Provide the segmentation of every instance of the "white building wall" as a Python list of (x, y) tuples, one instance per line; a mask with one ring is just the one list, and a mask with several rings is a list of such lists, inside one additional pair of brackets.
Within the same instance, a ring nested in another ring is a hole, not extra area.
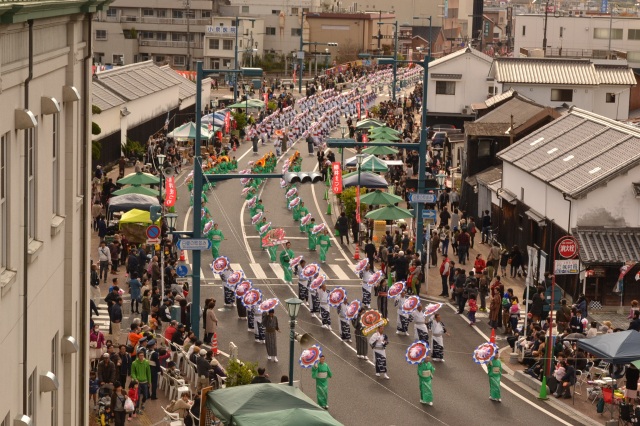
[[(75, 86), (84, 98), (89, 99), (89, 91), (83, 92), (89, 73), (83, 75), (83, 58), (87, 55), (86, 38), (88, 23), (85, 15), (34, 20), (34, 73), (29, 88), (28, 107), (36, 117), (35, 192), (36, 196), (34, 240), (28, 246), (30, 252), (25, 272), (24, 266), (25, 252), (23, 236), (24, 165), (25, 130), (17, 130), (14, 118), (15, 110), (25, 108), (24, 82), (28, 75), (28, 24), (2, 24), (4, 47), (0, 57), (2, 64), (0, 102), (0, 135), (5, 135), (8, 142), (7, 175), (9, 184), (7, 193), (8, 229), (2, 230), (10, 241), (7, 265), (0, 265), (0, 338), (5, 386), (0, 390), (0, 420), (9, 414), (11, 421), (23, 413), (22, 396), (26, 391), (22, 378), (22, 366), (25, 312), (22, 305), (26, 277), (27, 301), (27, 372), (36, 376), (35, 403), (35, 425), (51, 425), (53, 415), (57, 425), (81, 425), (86, 417), (86, 361), (85, 354), (87, 326), (82, 324), (81, 310), (89, 308), (82, 296), (81, 289), (86, 287), (88, 246), (82, 231), (88, 228), (88, 218), (82, 196), (83, 183), (88, 181), (88, 156), (91, 150), (81, 144), (90, 139), (83, 134), (83, 122), (88, 119), (88, 109), (82, 101), (63, 100), (63, 86)], [(54, 170), (52, 156), (54, 115), (43, 115), (41, 97), (53, 97), (60, 103), (58, 164)], [(54, 369), (59, 383), (56, 406), (52, 409), (52, 393), (40, 393), (38, 376)], [(74, 336), (81, 348), (77, 354), (61, 355), (61, 339), (66, 335)], [(57, 353), (52, 358), (52, 340), (58, 345)], [(54, 212), (53, 198), (57, 194), (59, 208)], [(55, 172), (59, 183), (53, 186)]]
[[(609, 16), (587, 16), (559, 17), (549, 16), (547, 24), (547, 46), (556, 49), (561, 48), (566, 51), (565, 55), (580, 54), (579, 50), (584, 50), (584, 55), (588, 57), (591, 50), (609, 51), (609, 38), (594, 38), (594, 28), (604, 29), (608, 32), (610, 21)], [(544, 35), (544, 15), (517, 15), (515, 19), (514, 42), (514, 52), (519, 53), (521, 48), (541, 48)], [(615, 16), (611, 23), (613, 29), (623, 29), (622, 39), (611, 39), (611, 50), (620, 50), (629, 52), (627, 61), (636, 63), (640, 62), (640, 39), (629, 38), (629, 29), (635, 30), (640, 28), (640, 18)]]
[[(526, 84), (510, 83), (498, 84), (499, 88), (499, 92), (505, 92), (512, 88), (528, 98), (542, 105), (554, 107), (559, 107), (565, 104), (574, 105), (578, 107), (612, 119), (625, 120), (628, 118), (630, 89), (628, 86), (585, 86)], [(573, 97), (571, 102), (557, 101), (552, 101), (551, 98), (552, 89), (569, 89), (573, 91)], [(606, 93), (611, 93), (616, 94), (616, 102), (610, 103), (606, 103)]]
[[(481, 102), (486, 100), (489, 85), (486, 81), (486, 77), (490, 69), (491, 63), (481, 59), (471, 53), (468, 53), (458, 57), (429, 68), (428, 102), (429, 114), (445, 113), (460, 114), (465, 106), (468, 106), (475, 102)], [(455, 91), (455, 95), (446, 95), (436, 94), (436, 81), (455, 81), (456, 85)], [(461, 80), (453, 80), (437, 78), (432, 77), (435, 74), (462, 74)]]

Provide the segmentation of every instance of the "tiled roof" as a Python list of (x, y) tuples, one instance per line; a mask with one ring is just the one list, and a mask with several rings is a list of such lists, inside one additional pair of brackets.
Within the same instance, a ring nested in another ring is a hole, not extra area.
[(128, 65), (112, 70), (103, 72), (97, 75), (98, 80), (111, 90), (127, 100), (134, 100), (163, 90), (180, 84), (180, 80), (170, 77), (166, 72), (162, 70), (151, 61), (148, 61), (139, 63)]
[(513, 116), (514, 130), (546, 108), (516, 93), (514, 97), (474, 122), (470, 123), (465, 123), (465, 133), (477, 136), (509, 136), (504, 132), (507, 132), (511, 126), (511, 121)]
[(636, 262), (640, 261), (640, 228), (605, 228), (601, 227), (587, 228), (578, 227), (572, 231), (573, 235), (577, 238), (579, 245), (581, 261), (588, 264), (620, 264), (628, 261), (632, 261)]
[(107, 110), (114, 107), (124, 104), (125, 100), (121, 98), (117, 95), (106, 88), (100, 83), (95, 80), (92, 83), (92, 105), (96, 106), (102, 110)]
[(457, 51), (430, 62), (429, 65), (429, 70), (441, 64), (449, 61), (464, 55), (470, 53), (479, 58), (489, 63), (491, 63), (493, 59), (487, 55), (474, 49), (468, 47), (465, 49), (461, 49)]
[(635, 78), (632, 71), (625, 62), (621, 64), (594, 64), (590, 59), (564, 59), (542, 58), (495, 58), (489, 74), (501, 83), (548, 84), (581, 85), (597, 85), (601, 84), (612, 85), (635, 85)]
[[(182, 100), (195, 95), (196, 93), (196, 84), (190, 80), (181, 76), (172, 69), (167, 65), (166, 65), (159, 68), (167, 74), (169, 78), (174, 80), (180, 84), (179, 89), (179, 99)], [(205, 87), (204, 83), (202, 87)]]
[(498, 153), (499, 158), (535, 176), (558, 190), (575, 198), (581, 197), (596, 187), (604, 184), (621, 174), (640, 164), (640, 130), (578, 108), (571, 107), (568, 113)]

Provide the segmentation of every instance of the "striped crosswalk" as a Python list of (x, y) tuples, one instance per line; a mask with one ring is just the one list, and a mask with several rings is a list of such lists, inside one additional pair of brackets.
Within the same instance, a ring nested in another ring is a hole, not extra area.
[[(94, 323), (100, 325), (102, 330), (108, 329), (110, 322), (108, 311), (108, 307), (107, 303), (102, 300), (97, 305), (98, 310), (99, 314), (92, 316)], [(130, 294), (122, 294), (123, 302), (123, 316), (127, 315), (129, 311), (130, 301)]]
[[(284, 280), (284, 271), (282, 267), (279, 263), (248, 263), (246, 264), (233, 263), (229, 264), (234, 271), (242, 270), (247, 278), (253, 280)], [(359, 281), (360, 279), (346, 265), (342, 265), (335, 263), (328, 263), (326, 264), (321, 264), (322, 273), (326, 275), (329, 280), (340, 281)], [(204, 274), (204, 281), (214, 283), (220, 283), (221, 279), (219, 275), (214, 273), (209, 270), (204, 270), (200, 277)]]

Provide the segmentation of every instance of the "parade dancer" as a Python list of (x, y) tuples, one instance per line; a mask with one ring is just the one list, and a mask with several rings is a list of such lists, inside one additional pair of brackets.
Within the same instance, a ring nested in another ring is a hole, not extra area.
[(373, 348), (375, 357), (375, 364), (376, 376), (380, 377), (382, 372), (384, 379), (389, 379), (387, 372), (386, 350), (385, 349), (389, 342), (387, 337), (384, 333), (384, 328), (385, 327), (381, 326), (377, 328), (377, 330), (369, 339), (369, 345)]
[(407, 291), (403, 290), (396, 300), (394, 305), (398, 308), (397, 313), (397, 323), (396, 334), (408, 336), (409, 335), (408, 331), (410, 319), (410, 317), (402, 313), (401, 307), (402, 307), (406, 298), (406, 292)]
[(277, 355), (277, 337), (276, 332), (280, 332), (278, 324), (278, 319), (274, 316), (275, 311), (272, 309), (268, 311), (268, 315), (263, 317), (263, 322), (266, 332), (265, 337), (268, 362), (273, 359), (276, 363), (278, 362)]
[(417, 371), (419, 379), (420, 395), (421, 395), (420, 400), (421, 404), (433, 405), (433, 398), (432, 385), (433, 373), (435, 372), (435, 368), (431, 362), (430, 363), (431, 359), (428, 355), (418, 366)]
[[(320, 235), (317, 239), (320, 246), (320, 259), (321, 263), (326, 263), (326, 257), (328, 250), (331, 246), (330, 238), (329, 235), (328, 230), (324, 229)], [(315, 250), (315, 244), (314, 247)], [(311, 246), (311, 241), (310, 244)]]
[(362, 304), (368, 308), (370, 308), (371, 298), (371, 294), (370, 287), (368, 283), (369, 279), (373, 273), (374, 265), (368, 265), (367, 269), (366, 269), (361, 273), (362, 283), (362, 291), (363, 295), (362, 300)]
[(426, 319), (424, 315), (422, 303), (418, 305), (415, 311), (411, 313), (411, 319), (414, 323), (414, 340), (421, 340), (427, 342), (429, 341), (428, 330), (426, 323)]
[(295, 273), (298, 277), (299, 299), (309, 304), (308, 291), (309, 280), (302, 274), (306, 264), (306, 262), (303, 258), (295, 268)]
[[(320, 309), (320, 301), (318, 295), (318, 290), (313, 289), (308, 287), (308, 289), (311, 295), (311, 306), (310, 311), (311, 315), (313, 318), (317, 318), (317, 314), (321, 312)], [(310, 284), (311, 280), (308, 280), (309, 284)]]
[(261, 312), (258, 310), (258, 306), (257, 304), (252, 307), (254, 313), (255, 323), (254, 334), (255, 342), (263, 344), (265, 343), (265, 329), (263, 323), (264, 316), (266, 316), (266, 312)]
[(501, 360), (500, 362), (498, 351), (496, 351), (496, 357), (492, 360), (487, 363), (487, 373), (489, 378), (490, 388), (490, 400), (498, 402), (501, 402), (501, 379), (502, 373)]
[(313, 228), (315, 225), (315, 218), (311, 218), (310, 222), (306, 225), (306, 231), (308, 238), (308, 249), (311, 251), (315, 251), (316, 249), (318, 239), (317, 235), (312, 232)]
[(236, 304), (238, 316), (238, 319), (241, 320), (247, 319), (247, 310), (244, 304), (241, 299), (243, 299), (241, 297), (236, 295)]
[(234, 305), (235, 299), (234, 295), (235, 291), (235, 286), (229, 285), (228, 280), (229, 276), (234, 272), (228, 265), (227, 268), (220, 273), (219, 276), (223, 282), (224, 302), (224, 307), (231, 307)]
[(432, 355), (433, 361), (440, 362), (444, 362), (444, 347), (443, 334), (450, 336), (441, 320), (440, 314), (436, 313), (433, 319), (429, 322), (428, 327), (433, 334), (433, 342)]
[(356, 341), (356, 345), (357, 357), (363, 359), (368, 359), (367, 355), (368, 351), (368, 344), (366, 336), (363, 333), (363, 328), (360, 320), (365, 308), (361, 307), (359, 311), (357, 316), (352, 320), (352, 325), (354, 326)]
[(331, 329), (331, 325), (330, 310), (328, 301), (329, 293), (326, 288), (326, 284), (323, 283), (320, 287), (317, 292), (317, 296), (319, 301), (320, 311), (322, 323), (322, 328)]
[(292, 284), (292, 273), (291, 269), (289, 265), (290, 260), (294, 258), (294, 253), (291, 249), (291, 242), (287, 241), (284, 250), (280, 254), (280, 258), (279, 256), (281, 266), (284, 272), (284, 280), (286, 284)]
[[(300, 219), (304, 217), (309, 213), (308, 209), (304, 206), (304, 202), (301, 201), (298, 208), (299, 219)], [(301, 233), (307, 232), (306, 231), (306, 226), (301, 223), (299, 227)]]
[[(246, 315), (248, 328), (247, 330), (248, 332), (255, 333), (255, 312), (252, 306), (246, 309)], [(243, 302), (238, 302), (241, 303)]]
[(350, 327), (348, 319), (346, 317), (346, 312), (349, 305), (346, 296), (342, 304), (338, 306), (337, 310), (339, 315), (340, 322), (341, 338), (344, 342), (352, 343)]
[(328, 409), (328, 379), (332, 377), (332, 373), (329, 367), (326, 363), (324, 354), (320, 356), (319, 361), (312, 368), (312, 378), (316, 380), (316, 385), (317, 401), (319, 406), (325, 409)]

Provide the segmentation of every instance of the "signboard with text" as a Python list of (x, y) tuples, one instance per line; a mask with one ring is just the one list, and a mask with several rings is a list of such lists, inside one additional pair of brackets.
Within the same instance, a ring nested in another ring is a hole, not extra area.
[(334, 162), (331, 164), (332, 170), (332, 180), (331, 185), (333, 194), (338, 194), (342, 193), (342, 189), (343, 185), (342, 179), (341, 162)]
[(206, 26), (205, 31), (208, 34), (215, 34), (224, 35), (226, 34), (231, 35), (235, 35), (236, 31), (236, 27), (216, 26)]
[(554, 270), (554, 274), (559, 275), (577, 274), (579, 271), (579, 259), (559, 259), (555, 261)]
[(164, 205), (167, 207), (171, 207), (175, 205), (177, 194), (175, 182), (175, 176), (168, 176), (166, 179), (165, 190), (165, 194), (166, 196)]

